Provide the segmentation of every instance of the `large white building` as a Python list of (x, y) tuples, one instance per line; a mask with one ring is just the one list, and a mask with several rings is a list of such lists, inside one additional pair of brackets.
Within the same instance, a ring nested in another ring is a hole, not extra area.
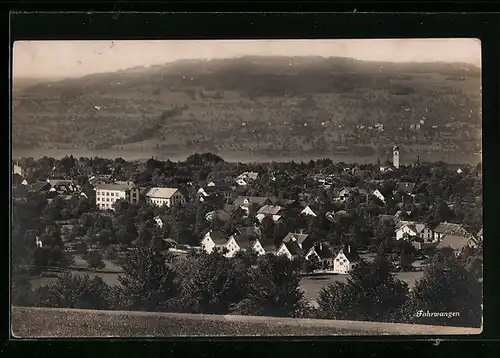
[(96, 204), (99, 209), (103, 210), (107, 210), (109, 209), (114, 210), (114, 204), (116, 201), (124, 199), (125, 200), (132, 204), (136, 204), (139, 203), (140, 193), (139, 188), (135, 186), (131, 181), (127, 183), (102, 184), (96, 185)]
[(178, 189), (174, 188), (164, 188), (154, 187), (149, 190), (146, 195), (146, 202), (151, 205), (158, 206), (165, 206), (170, 207), (177, 204), (183, 204), (187, 201), (184, 196)]

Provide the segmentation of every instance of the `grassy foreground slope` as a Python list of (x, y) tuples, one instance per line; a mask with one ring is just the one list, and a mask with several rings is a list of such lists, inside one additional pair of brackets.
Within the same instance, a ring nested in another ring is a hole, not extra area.
[(161, 313), (112, 311), (12, 307), (12, 333), (16, 338), (99, 337), (149, 337), (190, 336), (295, 336), (376, 335), (447, 335), (480, 334), (482, 329), (432, 326), (350, 321), (336, 321), (245, 316), (229, 316)]
[(239, 151), (253, 151), (261, 153), (279, 153), (305, 152), (318, 154), (347, 152), (368, 155), (382, 151), (396, 142), (405, 144), (405, 150), (418, 152), (451, 150), (467, 153), (479, 151), (481, 128), (481, 112), (480, 69), (470, 65), (433, 63), (424, 64), (365, 62), (346, 58), (286, 57), (244, 57), (236, 59), (180, 61), (164, 65), (93, 75), (24, 87), (13, 92), (13, 148), (83, 148), (94, 149), (151, 148), (168, 151), (209, 151), (220, 153)]

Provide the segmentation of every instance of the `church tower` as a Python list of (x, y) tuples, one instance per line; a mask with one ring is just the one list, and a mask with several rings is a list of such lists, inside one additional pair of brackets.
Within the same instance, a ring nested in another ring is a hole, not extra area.
[(396, 144), (393, 148), (393, 166), (397, 169), (399, 169), (400, 161), (400, 153), (399, 148)]

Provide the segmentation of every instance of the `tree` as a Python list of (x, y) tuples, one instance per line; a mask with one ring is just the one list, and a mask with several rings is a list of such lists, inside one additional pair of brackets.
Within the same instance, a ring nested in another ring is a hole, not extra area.
[(402, 241), (399, 245), (399, 261), (401, 268), (402, 271), (411, 271), (413, 262), (415, 261), (416, 251), (412, 244), (410, 242), (406, 241)]
[(288, 260), (285, 256), (265, 255), (259, 258), (258, 265), (247, 268), (249, 278), (247, 279), (245, 289), (246, 293), (243, 299), (233, 306), (232, 313), (250, 315), (259, 315), (283, 317), (294, 317), (301, 316), (305, 305), (303, 293), (300, 289), (300, 263), (295, 260)]
[(84, 256), (84, 258), (87, 263), (89, 268), (94, 270), (95, 269), (100, 270), (98, 269), (103, 269), (105, 266), (105, 262), (104, 264), (103, 258), (100, 252), (96, 250), (88, 250)]
[(42, 286), (36, 290), (37, 301), (39, 305), (47, 307), (90, 309), (108, 309), (108, 298), (109, 288), (101, 277), (96, 276), (92, 278), (87, 275), (72, 275), (69, 273), (64, 273), (54, 282), (46, 286)]
[(394, 321), (397, 317), (399, 310), (407, 301), (408, 287), (406, 283), (395, 278), (391, 273), (391, 265), (384, 255), (378, 255), (374, 262), (368, 263), (362, 260), (353, 269), (346, 283), (336, 282), (323, 288), (320, 292), (318, 302), (320, 315), (325, 318), (334, 319), (385, 321)]
[[(465, 326), (479, 327), (481, 323), (482, 312), (481, 308), (482, 300), (482, 291), (481, 286), (474, 274), (468, 271), (462, 258), (456, 257), (451, 250), (439, 250), (433, 258), (430, 264), (426, 269), (422, 278), (416, 282), (410, 296), (410, 300), (404, 310), (403, 319), (408, 322), (422, 324)], [(435, 313), (458, 312), (458, 317), (418, 317), (419, 312), (427, 313), (428, 312)]]
[(265, 216), (262, 221), (261, 223), (262, 243), (265, 245), (274, 244), (274, 223), (273, 219), (269, 216)]
[(176, 301), (178, 309), (185, 312), (194, 313), (228, 314), (231, 307), (243, 299), (245, 293), (244, 289), (247, 275), (247, 271), (244, 266), (238, 267), (238, 259), (228, 259), (220, 252), (217, 251), (210, 254), (204, 252), (200, 253), (192, 252), (184, 260), (180, 261), (176, 264), (176, 269), (178, 280), (179, 294)]
[(138, 232), (136, 226), (132, 220), (127, 220), (125, 223), (118, 228), (117, 235), (118, 242), (123, 245), (128, 246), (137, 239), (138, 235)]
[(175, 280), (175, 273), (167, 264), (169, 256), (155, 249), (148, 245), (140, 245), (128, 254), (122, 266), (125, 274), (119, 276), (119, 281), (123, 287), (122, 292), (122, 296), (125, 300), (123, 306), (133, 310), (154, 311), (169, 309), (168, 308), (176, 292)]
[(306, 259), (304, 261), (303, 271), (307, 273), (311, 273), (322, 268), (322, 264), (317, 255), (311, 255)]

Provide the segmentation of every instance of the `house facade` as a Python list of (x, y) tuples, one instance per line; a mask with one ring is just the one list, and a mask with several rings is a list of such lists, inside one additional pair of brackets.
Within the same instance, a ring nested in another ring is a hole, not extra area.
[(224, 236), (220, 231), (215, 231), (209, 230), (203, 237), (201, 242), (201, 246), (203, 250), (210, 254), (211, 253), (216, 249), (222, 249), (226, 246), (227, 242), (227, 240)]
[(132, 204), (136, 204), (139, 203), (139, 188), (133, 186), (133, 183), (125, 184), (118, 184), (100, 184), (95, 187), (96, 195), (96, 204), (99, 209), (104, 210), (114, 210), (114, 203), (119, 200), (125, 200)]
[(227, 251), (225, 255), (227, 257), (234, 257), (238, 252), (242, 251), (251, 250), (255, 252), (259, 255), (264, 255), (265, 251), (257, 238), (241, 235), (236, 234), (231, 236), (227, 242), (225, 246)]
[(348, 256), (350, 256), (343, 251), (342, 249), (335, 257), (333, 260), (333, 272), (339, 274), (349, 274), (354, 264)]
[(170, 207), (179, 204), (184, 204), (186, 201), (184, 196), (178, 189), (174, 188), (164, 188), (154, 187), (149, 190), (146, 194), (146, 202), (151, 205), (160, 207), (165, 206)]
[(408, 239), (413, 238), (421, 238), (425, 242), (434, 242), (435, 240), (433, 235), (433, 231), (423, 223), (419, 223), (402, 221), (398, 226), (395, 231), (396, 240), (402, 240), (408, 238)]
[(291, 260), (298, 256), (302, 251), (300, 247), (297, 242), (293, 241), (289, 242), (282, 242), (282, 243), (276, 252), (277, 257), (278, 256), (284, 256)]

